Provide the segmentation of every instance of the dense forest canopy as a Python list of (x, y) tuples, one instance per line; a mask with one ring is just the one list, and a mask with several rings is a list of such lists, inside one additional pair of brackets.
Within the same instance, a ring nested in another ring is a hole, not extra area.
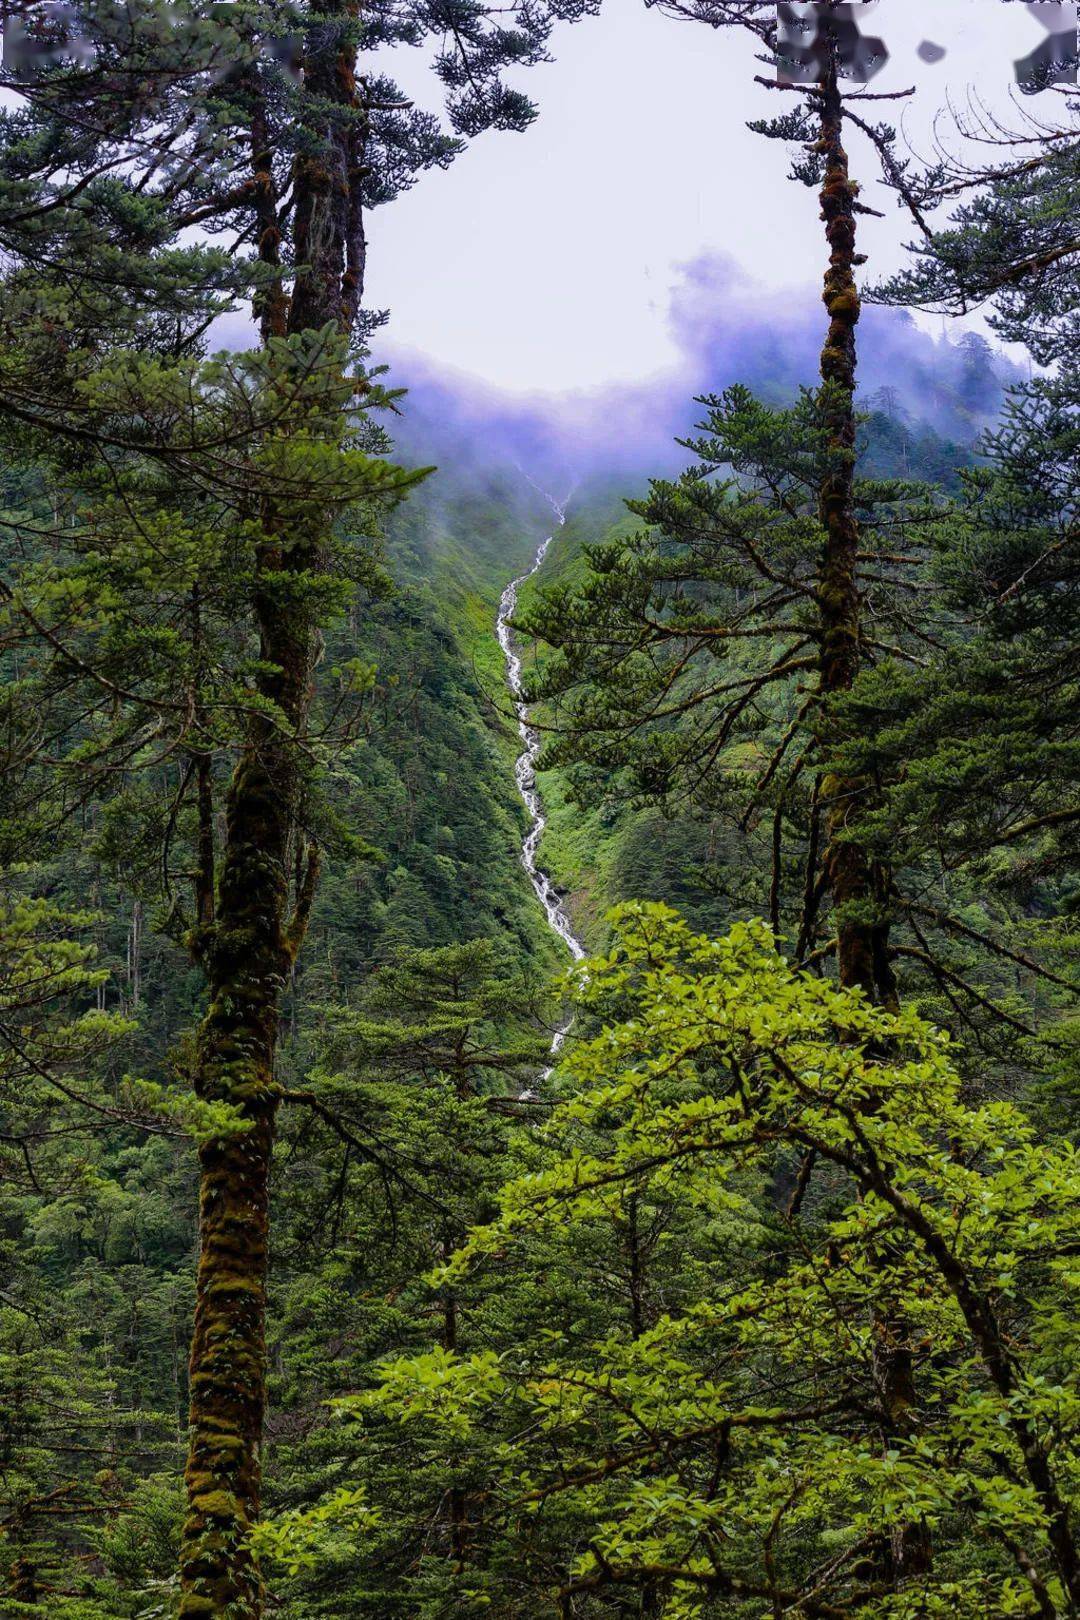
[[(1077, 1274), (1080, 939), (1080, 426), (1077, 40), (1060, 32), (1016, 68), (1025, 98), (935, 108), (930, 160), (903, 133), (912, 90), (881, 80), (889, 19), (834, 0), (645, 0), (711, 55), (718, 87), (757, 86), (759, 165), (812, 226), (800, 307), (754, 314), (729, 267), (689, 266), (674, 321), (698, 334), (690, 399), (667, 376), (548, 406), (486, 394), (419, 362), (411, 395), (391, 377), (365, 283), (399, 199), (422, 204), (478, 139), (533, 138), (530, 81), (600, 0), (273, 0), (22, 3), (5, 10), (0, 135), (0, 1606), (4, 1620), (656, 1617), (681, 1620), (1059, 1617), (1080, 1615)], [(911, 239), (902, 264), (877, 268), (867, 227), (892, 210)], [(753, 231), (733, 205), (716, 224), (734, 248)]]

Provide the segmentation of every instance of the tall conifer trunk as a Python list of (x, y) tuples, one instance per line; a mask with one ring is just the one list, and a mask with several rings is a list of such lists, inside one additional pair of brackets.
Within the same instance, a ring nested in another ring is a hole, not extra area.
[[(301, 836), (297, 817), (303, 785), (301, 752), (297, 746), (309, 710), (318, 637), (307, 610), (290, 597), (286, 576), (322, 567), (319, 542), (287, 534), (270, 501), (263, 507), (256, 598), (262, 695), (282, 719), (255, 717), (228, 789), (225, 832), (213, 925), (200, 933), (200, 952), (208, 978), (209, 1004), (198, 1041), (196, 1087), (200, 1097), (227, 1101), (243, 1110), (248, 1129), (207, 1144), (200, 1151), (200, 1248), (191, 1368), (190, 1440), (186, 1477), (188, 1507), (181, 1547), (181, 1616), (258, 1620), (264, 1604), (258, 1568), (246, 1545), (247, 1530), (259, 1518), (266, 1365), (265, 1337), (270, 1178), (279, 1095), (275, 1058), (282, 995), (304, 934), (318, 874), (317, 851), (309, 846), (295, 897), (290, 897), (289, 871)], [(305, 60), (305, 88), (322, 127), (293, 167), (293, 263), (300, 267), (291, 296), (272, 286), (261, 300), (263, 341), (332, 324), (349, 334), (362, 292), (362, 233), (356, 109), (354, 7), (324, 5), (334, 21), (321, 25)], [(273, 269), (279, 265), (278, 204), (255, 85), (250, 139), (259, 256)]]
[[(819, 503), (826, 536), (818, 590), (821, 642), (820, 690), (826, 700), (850, 690), (859, 668), (860, 608), (858, 573), (859, 528), (854, 509), (856, 336), (861, 304), (855, 277), (856, 253), (855, 183), (851, 179), (843, 138), (841, 100), (834, 61), (820, 86), (820, 146), (825, 165), (820, 201), (830, 255), (822, 294), (830, 322), (820, 360), (828, 459)], [(819, 798), (826, 831), (824, 862), (834, 906), (838, 914), (837, 947), (840, 984), (863, 989), (871, 1000), (875, 995), (874, 944), (868, 913), (871, 896), (871, 869), (864, 850), (842, 836), (860, 801), (860, 783), (833, 773), (823, 778)]]
[[(820, 201), (830, 255), (822, 292), (830, 323), (820, 360), (828, 462), (819, 500), (825, 538), (818, 594), (821, 638), (821, 692), (826, 701), (851, 689), (860, 666), (859, 526), (853, 499), (856, 453), (855, 389), (857, 361), (856, 330), (861, 308), (856, 276), (856, 184), (852, 181), (843, 140), (843, 114), (835, 58), (820, 85), (820, 149), (825, 163)], [(843, 987), (862, 989), (868, 999), (894, 1010), (899, 1004), (888, 950), (888, 926), (878, 915), (888, 877), (861, 844), (843, 835), (863, 805), (866, 783), (834, 772), (822, 778), (819, 796), (825, 823), (824, 867), (837, 918), (838, 978)], [(901, 1438), (908, 1432), (916, 1394), (907, 1325), (897, 1302), (885, 1301), (876, 1315), (874, 1362), (887, 1440)], [(890, 1579), (898, 1583), (930, 1567), (930, 1538), (921, 1525), (897, 1525), (886, 1557)]]

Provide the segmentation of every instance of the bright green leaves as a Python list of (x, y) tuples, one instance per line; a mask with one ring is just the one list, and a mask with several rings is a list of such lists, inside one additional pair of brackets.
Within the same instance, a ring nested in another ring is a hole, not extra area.
[(379, 1510), (369, 1503), (363, 1489), (352, 1490), (343, 1487), (323, 1497), (316, 1506), (305, 1510), (297, 1509), (252, 1527), (248, 1536), (248, 1543), (259, 1559), (293, 1577), (320, 1564), (335, 1540), (342, 1537), (359, 1538), (380, 1524)]
[[(558, 1309), (540, 1340), (459, 1356), (440, 1349), (384, 1364), (378, 1388), (348, 1402), (353, 1417), (401, 1418), (471, 1445), (488, 1470), (485, 1487), (511, 1521), (557, 1500), (590, 1549), (567, 1574), (567, 1591), (660, 1583), (680, 1614), (710, 1613), (709, 1593), (780, 1603), (796, 1614), (811, 1594), (860, 1614), (975, 1613), (1004, 1590), (1007, 1613), (1036, 1613), (1016, 1555), (1055, 1578), (1054, 1514), (1074, 1470), (1080, 1391), (1061, 1371), (1078, 1360), (1060, 1267), (1079, 1239), (1077, 1155), (1065, 1144), (1038, 1142), (1021, 1113), (1007, 1103), (969, 1104), (944, 1039), (909, 1012), (892, 1016), (821, 980), (792, 972), (759, 924), (738, 925), (721, 941), (697, 937), (667, 908), (627, 906), (614, 915), (612, 950), (582, 969), (579, 1016), (596, 1031), (574, 1045), (563, 1066), (563, 1095), (544, 1130), (537, 1166), (504, 1187), (496, 1219), (477, 1229), (434, 1280), (467, 1300), (492, 1298), (504, 1286), (571, 1290), (576, 1254), (611, 1267), (633, 1221), (693, 1231), (695, 1259), (675, 1297), (599, 1337)], [(922, 1525), (936, 1547), (933, 1573), (921, 1578), (919, 1610), (874, 1577), (897, 1524)], [(814, 1172), (798, 1219), (771, 1212), (767, 1195), (796, 1156)], [(914, 1396), (885, 1407), (882, 1367), (917, 1369)], [(492, 1427), (501, 1424), (507, 1445), (492, 1448)]]
[(489, 1351), (464, 1358), (438, 1346), (422, 1356), (383, 1363), (378, 1389), (334, 1400), (334, 1408), (347, 1417), (361, 1419), (366, 1411), (382, 1410), (402, 1422), (425, 1421), (441, 1426), (458, 1439), (467, 1436), (507, 1387), (498, 1356)]

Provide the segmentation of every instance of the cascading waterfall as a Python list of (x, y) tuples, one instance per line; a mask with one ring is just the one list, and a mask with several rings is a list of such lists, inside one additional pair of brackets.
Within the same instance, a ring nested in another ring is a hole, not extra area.
[[(496, 624), (497, 637), (504, 654), (507, 681), (517, 718), (523, 749), (516, 762), (515, 775), (519, 793), (530, 815), (530, 826), (521, 848), (521, 860), (549, 924), (576, 960), (581, 960), (586, 954), (584, 946), (575, 934), (569, 917), (547, 873), (538, 864), (536, 855), (547, 822), (536, 782), (536, 765), (541, 745), (540, 733), (529, 722), (528, 705), (524, 702), (521, 660), (515, 649), (509, 622), (515, 613), (520, 588), (541, 568), (553, 538), (553, 533), (541, 543), (529, 568), (507, 586), (501, 597)], [(556, 1056), (570, 1026), (569, 1020), (554, 1034), (551, 1050), (552, 1059)], [(548, 497), (561, 527), (565, 520), (564, 509)], [(543, 1078), (552, 1073), (549, 1067)]]

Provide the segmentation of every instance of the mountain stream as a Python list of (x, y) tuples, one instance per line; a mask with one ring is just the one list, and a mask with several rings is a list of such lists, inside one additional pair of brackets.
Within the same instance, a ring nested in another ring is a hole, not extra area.
[[(542, 802), (536, 782), (536, 766), (541, 746), (540, 732), (530, 724), (528, 707), (523, 696), (523, 680), (521, 659), (515, 648), (510, 622), (515, 612), (520, 589), (542, 566), (554, 537), (553, 533), (541, 543), (529, 568), (507, 586), (501, 597), (496, 624), (496, 634), (504, 655), (507, 683), (517, 718), (523, 749), (516, 762), (515, 775), (519, 793), (529, 813), (530, 825), (521, 847), (521, 861), (544, 911), (548, 924), (577, 961), (586, 955), (584, 946), (576, 935), (565, 907), (549, 876), (538, 863), (537, 854), (546, 823)], [(570, 1026), (569, 1020), (554, 1033), (550, 1055), (555, 1058)], [(560, 527), (565, 521), (564, 509), (552, 501)], [(545, 1072), (544, 1079), (552, 1072), (550, 1068)]]

